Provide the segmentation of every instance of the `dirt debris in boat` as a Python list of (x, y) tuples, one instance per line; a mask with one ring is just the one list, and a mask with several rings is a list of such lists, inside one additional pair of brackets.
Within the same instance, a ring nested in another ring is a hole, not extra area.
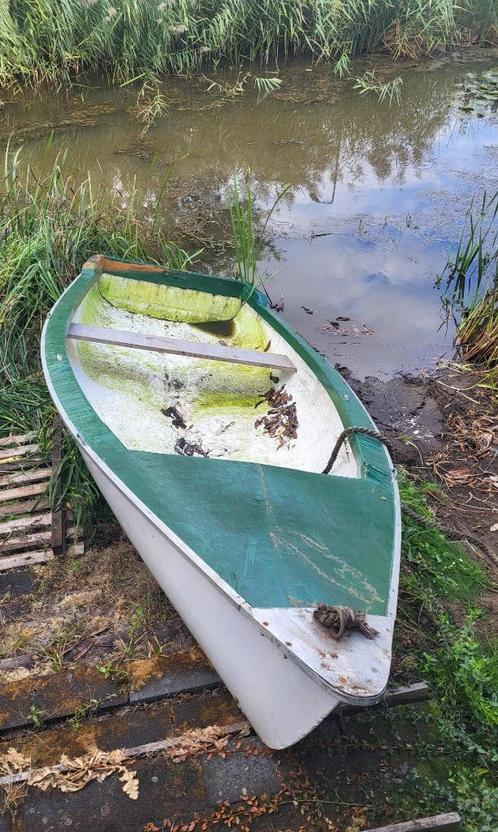
[(184, 437), (179, 437), (175, 445), (175, 452), (181, 455), (190, 456), (196, 454), (200, 455), (204, 457), (208, 457), (208, 451), (206, 451), (197, 443), (191, 443), (187, 441)]
[(161, 413), (167, 417), (172, 419), (173, 426), (182, 429), (186, 429), (187, 425), (182, 415), (176, 406), (169, 406), (169, 407), (161, 409)]
[(298, 421), (296, 404), (291, 394), (287, 393), (283, 387), (279, 389), (272, 387), (264, 396), (269, 406), (268, 413), (255, 420), (255, 428), (262, 426), (271, 438), (277, 438), (279, 441), (277, 448), (283, 447), (286, 443), (289, 444), (290, 440), (297, 438)]

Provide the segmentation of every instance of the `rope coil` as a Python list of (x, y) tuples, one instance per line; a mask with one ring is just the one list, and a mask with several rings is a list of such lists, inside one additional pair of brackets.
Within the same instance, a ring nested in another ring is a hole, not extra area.
[(338, 606), (331, 606), (324, 604), (319, 604), (314, 611), (313, 616), (317, 621), (329, 630), (331, 636), (336, 640), (340, 640), (344, 634), (349, 634), (350, 631), (357, 630), (369, 639), (373, 639), (379, 633), (367, 624), (366, 619), (366, 615), (364, 612), (356, 611), (349, 607), (337, 605)]

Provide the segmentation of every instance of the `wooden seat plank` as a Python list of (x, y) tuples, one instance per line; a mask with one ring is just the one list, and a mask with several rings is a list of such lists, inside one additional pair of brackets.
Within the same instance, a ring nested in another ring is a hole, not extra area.
[(296, 368), (292, 361), (285, 355), (267, 353), (263, 351), (234, 348), (216, 344), (175, 339), (167, 337), (130, 332), (101, 327), (96, 327), (79, 324), (71, 323), (68, 329), (67, 338), (105, 344), (198, 358), (271, 368), (294, 373)]

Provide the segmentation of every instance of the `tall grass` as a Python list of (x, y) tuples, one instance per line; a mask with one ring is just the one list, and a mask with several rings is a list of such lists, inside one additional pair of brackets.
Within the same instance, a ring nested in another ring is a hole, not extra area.
[(375, 50), (386, 50), (396, 56), (412, 56), (444, 51), (462, 43), (497, 41), (497, 13), (495, 0), (354, 0), (348, 3), (334, 3), (328, 0), (171, 0), (51, 0), (4, 0), (0, 4), (0, 78), (5, 84), (21, 77), (31, 82), (68, 80), (83, 70), (104, 71), (111, 77), (125, 81), (143, 71), (184, 73), (225, 60), (238, 64), (243, 60), (273, 61), (284, 54), (306, 53), (322, 58), (333, 58), (341, 68), (347, 56)]
[(479, 204), (473, 202), (470, 207), (468, 222), (462, 233), (455, 257), (448, 264), (443, 275), (446, 280), (446, 293), (460, 312), (456, 343), (463, 361), (475, 363), (485, 370), (485, 383), (495, 394), (498, 387), (498, 191), (490, 197), (485, 192)]
[(286, 186), (279, 191), (270, 207), (266, 213), (261, 223), (257, 220), (255, 206), (255, 198), (249, 172), (243, 174), (242, 185), (236, 175), (233, 180), (231, 198), (229, 209), (233, 244), (237, 266), (236, 277), (254, 287), (258, 281), (262, 282), (262, 275), (258, 276), (258, 266), (264, 244), (264, 239), (268, 224), (274, 211), (289, 190), (290, 186)]
[[(160, 206), (156, 207), (152, 215), (144, 216), (138, 194), (133, 190), (123, 205), (123, 195), (117, 200), (110, 194), (96, 188), (89, 177), (80, 183), (75, 182), (67, 170), (63, 156), (56, 161), (49, 175), (41, 179), (29, 165), (23, 165), (22, 152), (10, 153), (7, 149), (0, 187), (0, 436), (12, 432), (37, 431), (45, 449), (50, 445), (49, 427), (52, 421), (52, 408), (40, 368), (39, 349), (41, 330), (47, 313), (62, 291), (79, 272), (84, 261), (98, 251), (125, 258), (140, 259), (155, 259), (177, 268), (184, 268), (192, 258), (168, 240), (160, 219)], [(70, 445), (66, 442), (64, 463), (60, 472), (65, 491), (78, 507), (82, 501), (90, 501), (94, 495)]]

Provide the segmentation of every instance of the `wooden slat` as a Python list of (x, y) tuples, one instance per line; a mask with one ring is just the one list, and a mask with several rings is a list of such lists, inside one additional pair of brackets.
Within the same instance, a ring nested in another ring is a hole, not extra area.
[[(5, 556), (0, 558), (0, 573), (11, 569), (22, 568), (45, 563), (51, 560), (55, 557), (54, 553), (51, 548), (42, 550), (38, 550), (26, 552), (16, 555)], [(83, 540), (77, 540), (67, 546), (66, 555), (72, 557), (77, 557), (83, 555), (85, 549)]]
[[(66, 523), (65, 510), (64, 506), (61, 500), (61, 483), (60, 476), (57, 476), (56, 486), (53, 501), (54, 509), (52, 512), (52, 532), (51, 543), (52, 549), (55, 555), (60, 555), (64, 553), (65, 547), (65, 527)], [(62, 423), (60, 418), (57, 414), (54, 418), (53, 427), (52, 469), (57, 475), (62, 457)]]
[(129, 332), (101, 327), (96, 327), (73, 323), (69, 326), (67, 337), (74, 339), (112, 345), (199, 358), (284, 370), (290, 372), (296, 372), (296, 368), (290, 359), (285, 355), (273, 354), (255, 350), (238, 349), (217, 344), (211, 344)]
[(12, 569), (27, 567), (33, 565), (46, 563), (54, 558), (54, 554), (50, 548), (43, 550), (39, 550), (27, 552), (23, 552), (22, 554), (3, 557), (0, 558), (0, 573)]
[[(37, 469), (29, 470), (24, 471), (18, 474), (17, 473), (13, 473), (2, 475), (0, 473), (0, 486), (3, 486), (18, 483), (26, 483), (37, 482), (41, 480), (45, 480), (50, 478), (52, 472), (51, 468), (46, 467)], [(0, 500), (3, 496), (1, 490), (0, 492)]]
[(52, 516), (50, 512), (45, 514), (37, 514), (11, 520), (0, 523), (0, 535), (9, 535), (27, 529), (39, 527), (46, 527), (50, 526)]
[[(159, 740), (138, 746), (120, 749), (126, 758), (134, 758), (162, 752), (169, 756), (174, 756), (176, 747), (184, 745), (186, 733), (178, 736)], [(248, 722), (241, 722), (220, 727), (220, 737), (228, 738), (236, 735), (247, 736), (252, 732)], [(0, 787), (10, 786), (16, 783), (28, 781), (32, 775), (38, 773), (41, 769), (31, 769), (0, 777)], [(49, 766), (51, 772), (65, 772), (71, 770), (71, 761), (69, 761)], [(205, 730), (210, 732), (206, 736), (206, 740), (213, 739), (211, 726)], [(201, 737), (203, 728), (198, 730)]]
[(45, 497), (39, 497), (32, 500), (26, 500), (21, 502), (11, 503), (0, 503), (0, 518), (10, 516), (14, 517), (20, 515), (28, 514), (34, 512), (42, 512), (49, 508), (49, 500)]
[(34, 483), (30, 485), (21, 486), (16, 488), (0, 490), (0, 502), (2, 505), (9, 500), (18, 500), (25, 497), (30, 497), (35, 495), (44, 494), (47, 490), (47, 482), (41, 482), (39, 483)]
[[(42, 547), (49, 546), (51, 539), (51, 530), (46, 531), (40, 531), (16, 537), (11, 537), (4, 540), (0, 541), (0, 552), (19, 551), (29, 546)], [(75, 527), (70, 527), (67, 531), (67, 538), (80, 538), (82, 533), (80, 529), (76, 530)]]
[(11, 461), (11, 459), (5, 460), (0, 460), (0, 474), (3, 474), (15, 472), (29, 471), (41, 465), (46, 465), (47, 461), (45, 458), (38, 456), (33, 457), (29, 456), (16, 459)]
[(400, 823), (393, 824), (386, 826), (368, 830), (364, 832), (456, 832), (460, 827), (460, 817), (458, 813), (447, 813), (431, 817)]
[(16, 551), (28, 548), (29, 546), (40, 547), (48, 546), (50, 544), (51, 536), (50, 530), (46, 531), (41, 531), (10, 538), (0, 541), (0, 552)]
[(9, 446), (18, 446), (24, 444), (29, 441), (33, 439), (37, 435), (33, 432), (32, 432), (21, 435), (4, 437), (0, 438), (0, 447)]
[(0, 461), (8, 459), (12, 461), (33, 453), (39, 450), (38, 444), (27, 444), (29, 445), (18, 446), (14, 448), (4, 448), (0, 449)]

